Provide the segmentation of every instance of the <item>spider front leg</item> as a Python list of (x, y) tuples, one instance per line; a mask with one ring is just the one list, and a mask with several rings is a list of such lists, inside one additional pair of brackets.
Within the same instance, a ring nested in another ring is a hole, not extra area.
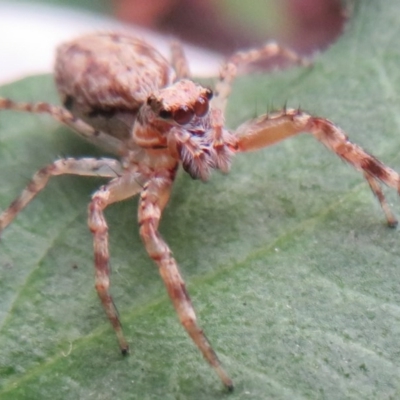
[(93, 235), (94, 251), (95, 277), (95, 287), (104, 309), (116, 333), (119, 344), (122, 354), (127, 354), (129, 350), (128, 344), (123, 334), (122, 328), (115, 305), (109, 292), (110, 282), (109, 248), (108, 241), (108, 227), (104, 215), (104, 209), (109, 205), (133, 196), (142, 191), (144, 179), (141, 175), (134, 172), (127, 171), (121, 176), (114, 179), (106, 185), (102, 186), (99, 190), (94, 193), (88, 209), (88, 226)]
[(389, 226), (393, 227), (397, 226), (397, 221), (390, 209), (381, 189), (379, 181), (399, 191), (400, 187), (400, 177), (398, 173), (384, 164), (357, 145), (349, 141), (347, 135), (338, 127), (329, 120), (312, 116), (300, 110), (289, 109), (282, 112), (262, 116), (247, 122), (239, 127), (236, 132), (237, 141), (236, 148), (239, 152), (254, 150), (271, 145), (287, 138), (303, 132), (309, 132), (319, 141), (345, 161), (349, 163), (356, 169), (362, 172), (372, 191), (379, 201), (384, 212)]
[(168, 246), (159, 233), (158, 228), (162, 212), (169, 198), (171, 186), (173, 178), (166, 176), (157, 176), (147, 182), (141, 195), (139, 209), (139, 216), (140, 234), (142, 238), (149, 256), (156, 262), (170, 298), (175, 308), (181, 323), (197, 346), (202, 353), (204, 357), (215, 370), (223, 383), (229, 390), (233, 390), (233, 383), (224, 370), (216, 354), (201, 328), (197, 325), (196, 316), (191, 301), (186, 289), (185, 284), (180, 274), (178, 266)]
[(68, 174), (86, 176), (95, 176), (113, 178), (119, 175), (122, 170), (121, 164), (117, 160), (102, 158), (104, 159), (86, 158), (80, 159), (68, 158), (60, 159), (44, 167), (34, 174), (31, 180), (22, 192), (0, 216), (0, 234), (13, 220), (33, 199), (40, 191), (44, 189), (48, 182), (50, 177), (59, 175)]

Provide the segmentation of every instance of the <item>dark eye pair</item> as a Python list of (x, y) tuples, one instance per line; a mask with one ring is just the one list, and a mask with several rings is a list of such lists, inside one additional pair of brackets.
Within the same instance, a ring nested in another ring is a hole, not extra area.
[(198, 117), (202, 117), (208, 112), (209, 106), (209, 100), (212, 96), (212, 91), (208, 89), (205, 95), (207, 97), (198, 97), (192, 109), (187, 106), (182, 106), (177, 109), (173, 111), (169, 111), (162, 108), (159, 112), (159, 116), (164, 119), (173, 119), (177, 123), (181, 125), (185, 125), (191, 121), (194, 115)]

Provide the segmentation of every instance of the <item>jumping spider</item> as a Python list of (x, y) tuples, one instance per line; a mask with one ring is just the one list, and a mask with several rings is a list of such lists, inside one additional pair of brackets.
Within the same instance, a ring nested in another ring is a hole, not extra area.
[(238, 72), (238, 68), (278, 54), (293, 62), (303, 63), (292, 51), (271, 43), (257, 50), (235, 53), (221, 69), (219, 82), (214, 93), (189, 79), (189, 68), (180, 45), (174, 42), (171, 47), (171, 64), (156, 50), (145, 42), (127, 34), (113, 33), (97, 33), (83, 36), (60, 46), (57, 51), (55, 67), (55, 80), (64, 108), (44, 103), (21, 103), (0, 97), (0, 109), (45, 113), (70, 127), (87, 140), (106, 149), (119, 157), (120, 161), (109, 158), (62, 158), (40, 169), (22, 192), (0, 216), (0, 231), (7, 227), (17, 215), (46, 185), (51, 176), (69, 174), (110, 178), (110, 181), (93, 194), (88, 210), (88, 223), (94, 242), (95, 286), (105, 311), (116, 333), (121, 351), (126, 355), (128, 348), (110, 292), (110, 274), (107, 225), (103, 212), (109, 204), (140, 194), (138, 216), (140, 233), (149, 256), (155, 261), (181, 323), (226, 387), (231, 390), (234, 384), (222, 367), (215, 352), (196, 321), (196, 316), (176, 262), (168, 246), (159, 233), (158, 228), (162, 212), (168, 201), (173, 183), (180, 164), (191, 177), (206, 181), (214, 168), (228, 173), (233, 156), (237, 153), (262, 148), (303, 132), (309, 132), (329, 149), (362, 173), (381, 205), (390, 226), (395, 226), (397, 222), (386, 201), (380, 186), (380, 181), (398, 190), (400, 178), (398, 174), (349, 140), (343, 131), (327, 119), (312, 116), (299, 109), (286, 109), (248, 121), (233, 132), (224, 127), (224, 112), (231, 85)]

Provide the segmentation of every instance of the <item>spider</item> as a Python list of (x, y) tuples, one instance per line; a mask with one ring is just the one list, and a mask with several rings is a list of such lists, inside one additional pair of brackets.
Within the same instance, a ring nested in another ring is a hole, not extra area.
[(309, 132), (329, 149), (362, 173), (381, 205), (389, 226), (394, 227), (397, 223), (381, 190), (380, 182), (399, 190), (400, 175), (360, 148), (349, 141), (345, 133), (329, 120), (313, 116), (300, 109), (286, 109), (257, 117), (231, 131), (224, 127), (224, 113), (232, 82), (242, 67), (261, 60), (279, 55), (295, 63), (304, 64), (304, 60), (290, 50), (271, 43), (257, 50), (236, 53), (222, 66), (215, 92), (190, 80), (188, 64), (178, 41), (171, 44), (171, 62), (167, 61), (158, 51), (144, 41), (123, 33), (101, 32), (83, 36), (58, 46), (54, 74), (63, 107), (42, 103), (24, 103), (0, 97), (0, 109), (49, 114), (58, 121), (70, 127), (87, 140), (115, 154), (120, 159), (104, 158), (61, 158), (37, 171), (24, 190), (0, 216), (0, 231), (6, 228), (14, 219), (46, 185), (51, 176), (66, 174), (110, 178), (110, 181), (93, 194), (88, 209), (88, 226), (93, 235), (95, 276), (95, 287), (105, 312), (115, 331), (121, 352), (127, 355), (128, 347), (114, 303), (110, 294), (110, 273), (107, 224), (104, 215), (105, 208), (111, 204), (136, 195), (140, 196), (138, 215), (140, 234), (148, 254), (156, 264), (181, 323), (208, 362), (215, 370), (222, 382), (229, 390), (233, 390), (233, 382), (223, 368), (214, 350), (197, 322), (194, 310), (176, 261), (158, 230), (160, 219), (167, 203), (179, 165), (193, 178), (206, 181), (214, 169), (228, 173), (234, 154), (262, 148), (303, 132)]

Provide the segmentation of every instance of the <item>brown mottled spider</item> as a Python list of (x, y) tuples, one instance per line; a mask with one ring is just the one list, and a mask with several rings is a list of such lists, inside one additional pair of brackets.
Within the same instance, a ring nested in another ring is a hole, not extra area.
[(224, 127), (224, 112), (231, 84), (241, 66), (279, 54), (293, 62), (303, 62), (294, 53), (275, 44), (269, 44), (261, 49), (234, 54), (222, 68), (214, 97), (212, 91), (189, 80), (189, 69), (181, 48), (178, 43), (173, 43), (171, 64), (152, 47), (140, 40), (125, 34), (113, 33), (97, 33), (84, 36), (58, 47), (55, 68), (55, 80), (64, 108), (44, 103), (18, 103), (0, 97), (0, 108), (38, 113), (46, 113), (75, 130), (87, 140), (116, 154), (120, 161), (109, 158), (65, 158), (57, 160), (38, 171), (23, 191), (0, 216), (0, 231), (7, 227), (17, 215), (46, 185), (52, 175), (70, 174), (111, 178), (109, 182), (93, 194), (89, 207), (88, 225), (93, 235), (94, 244), (95, 286), (105, 311), (116, 333), (121, 351), (124, 355), (129, 351), (116, 310), (109, 291), (110, 279), (108, 229), (103, 213), (107, 205), (140, 194), (138, 217), (140, 233), (149, 256), (156, 262), (170, 298), (185, 329), (228, 389), (233, 389), (233, 383), (222, 367), (209, 342), (197, 323), (194, 311), (176, 262), (168, 246), (159, 233), (158, 228), (162, 212), (168, 201), (177, 170), (180, 164), (191, 177), (206, 181), (214, 168), (228, 173), (232, 157), (237, 153), (265, 147), (302, 132), (309, 132), (327, 147), (362, 173), (380, 202), (390, 226), (395, 226), (397, 222), (385, 199), (379, 181), (399, 190), (400, 176), (361, 148), (350, 142), (344, 132), (327, 119), (314, 117), (300, 110), (289, 109), (256, 118), (245, 123), (233, 132)]

